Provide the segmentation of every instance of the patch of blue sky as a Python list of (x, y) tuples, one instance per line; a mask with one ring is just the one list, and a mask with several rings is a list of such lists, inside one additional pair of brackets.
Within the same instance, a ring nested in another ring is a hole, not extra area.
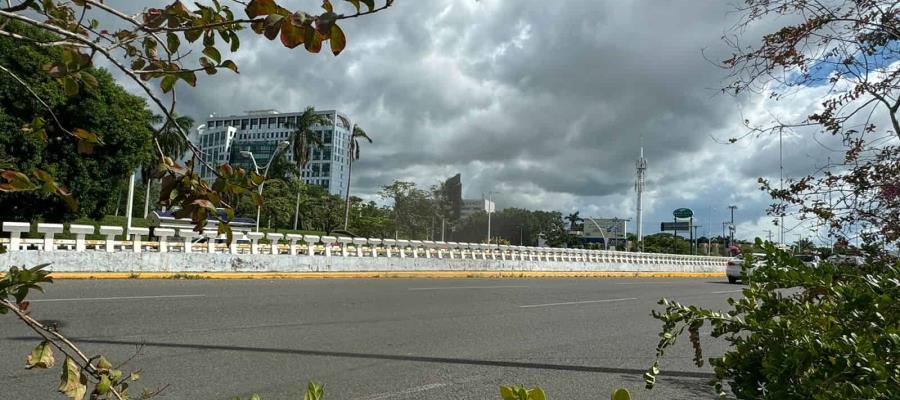
[(900, 41), (892, 41), (871, 54), (864, 54), (858, 52), (854, 56), (855, 62), (848, 65), (843, 64), (845, 55), (835, 56), (831, 55), (817, 59), (809, 63), (810, 69), (804, 73), (793, 71), (786, 76), (785, 83), (790, 86), (795, 87), (799, 86), (814, 87), (831, 84), (830, 80), (832, 75), (837, 72), (847, 74), (849, 72), (860, 75), (867, 74), (877, 74), (890, 68), (890, 66), (900, 60)]

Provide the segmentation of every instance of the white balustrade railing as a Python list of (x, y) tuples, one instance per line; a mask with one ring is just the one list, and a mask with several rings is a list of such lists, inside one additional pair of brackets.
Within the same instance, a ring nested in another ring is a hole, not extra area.
[[(38, 223), (35, 231), (43, 235), (41, 239), (22, 238), (22, 234), (31, 232), (31, 224), (20, 222), (2, 222), (2, 230), (10, 237), (0, 240), (11, 251), (97, 251), (114, 252), (118, 251), (140, 253), (144, 251), (164, 253), (171, 252), (191, 253), (204, 252), (202, 242), (206, 242), (205, 253), (296, 255), (333, 257), (337, 247), (339, 257), (378, 258), (472, 260), (493, 260), (523, 262), (566, 262), (599, 264), (666, 265), (688, 270), (694, 267), (724, 266), (727, 258), (714, 256), (700, 256), (539, 247), (434, 241), (333, 236), (248, 232), (244, 234), (235, 233), (230, 244), (225, 243), (225, 237), (214, 231), (197, 232), (187, 229), (154, 228), (151, 235), (149, 228), (135, 227), (126, 230), (118, 226), (100, 226), (96, 232), (94, 226), (72, 224), (67, 227), (62, 224)], [(56, 238), (66, 231), (75, 236), (75, 240)], [(104, 235), (104, 240), (86, 240), (87, 235)], [(269, 244), (260, 243), (265, 238)], [(119, 236), (126, 240), (115, 240)]]

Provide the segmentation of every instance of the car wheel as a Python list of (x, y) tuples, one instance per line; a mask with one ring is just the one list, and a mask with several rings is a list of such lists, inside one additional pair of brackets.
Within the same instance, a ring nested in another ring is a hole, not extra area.
[(730, 276), (727, 277), (729, 283), (732, 284), (733, 284), (737, 283), (738, 279), (734, 277)]

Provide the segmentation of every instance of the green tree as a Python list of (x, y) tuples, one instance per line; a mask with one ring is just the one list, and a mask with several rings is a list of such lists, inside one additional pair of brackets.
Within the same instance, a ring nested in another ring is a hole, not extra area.
[(691, 245), (689, 241), (680, 236), (675, 236), (670, 233), (662, 232), (644, 236), (644, 251), (651, 253), (691, 254)]
[(570, 214), (565, 218), (569, 223), (569, 230), (572, 231), (576, 230), (577, 227), (579, 222), (583, 222), (585, 220), (579, 216), (580, 212), (576, 211), (576, 212)]
[[(133, 170), (149, 158), (151, 131), (149, 124), (151, 116), (143, 99), (129, 94), (115, 82), (106, 70), (88, 68), (80, 73), (96, 81), (96, 86), (85, 88), (74, 97), (67, 97), (63, 86), (41, 71), (44, 66), (62, 60), (63, 51), (53, 47), (22, 46), (19, 40), (0, 35), (0, 65), (9, 71), (0, 71), (0, 153), (1, 169), (24, 171), (40, 170), (48, 172), (61, 185), (71, 189), (79, 205), (78, 210), (70, 210), (59, 197), (45, 194), (11, 192), (0, 194), (0, 206), (7, 218), (22, 220), (41, 218), (58, 221), (81, 217), (99, 218), (116, 199), (118, 190)], [(72, 141), (60, 126), (77, 126), (98, 133), (103, 143), (91, 146)], [(49, 40), (53, 36), (15, 22), (5, 24), (4, 30), (38, 40)], [(49, 123), (42, 129), (32, 126), (30, 131), (23, 131), (23, 126), (32, 122), (37, 115), (51, 122), (59, 119), (60, 125)], [(31, 90), (38, 94), (49, 109), (33, 99), (32, 94), (12, 74), (26, 82)]]
[(357, 125), (354, 125), (350, 140), (349, 146), (348, 169), (348, 174), (346, 196), (345, 216), (344, 223), (344, 230), (348, 229), (350, 210), (350, 193), (353, 162), (359, 159), (360, 154), (359, 141), (361, 139), (365, 139), (372, 144), (372, 140), (362, 128)]
[(433, 200), (428, 192), (417, 187), (414, 182), (395, 181), (391, 184), (383, 187), (379, 194), (383, 199), (392, 202), (392, 217), (394, 221), (395, 236), (413, 239), (427, 239), (432, 226), (433, 217), (435, 216)]
[[(189, 130), (194, 126), (195, 122), (193, 118), (186, 116), (180, 116), (174, 113), (176, 124), (172, 123), (164, 117), (160, 115), (153, 115), (151, 118), (151, 124), (161, 127), (154, 129), (153, 142), (154, 146), (158, 145), (162, 153), (172, 156), (176, 160), (181, 158), (189, 149), (189, 143), (179, 134), (178, 127)], [(143, 217), (147, 218), (150, 208), (150, 200), (155, 197), (150, 195), (154, 180), (153, 176), (161, 172), (159, 167), (162, 161), (159, 151), (150, 151), (151, 159), (141, 167), (141, 178), (144, 185), (145, 192), (144, 197), (144, 208)]]
[(351, 197), (351, 212), (354, 217), (351, 221), (350, 227), (350, 231), (359, 236), (367, 237), (382, 238), (391, 236), (394, 231), (394, 227), (390, 209), (386, 207), (379, 207), (373, 202), (363, 202), (359, 197)]

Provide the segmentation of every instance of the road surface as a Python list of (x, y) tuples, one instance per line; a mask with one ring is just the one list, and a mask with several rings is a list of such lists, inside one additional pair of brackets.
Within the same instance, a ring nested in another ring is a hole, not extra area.
[[(131, 365), (142, 370), (138, 388), (168, 385), (161, 399), (226, 399), (258, 393), (265, 399), (301, 399), (308, 379), (326, 384), (326, 400), (426, 399), (498, 399), (499, 384), (541, 385), (552, 399), (607, 399), (614, 388), (627, 387), (637, 399), (690, 399), (715, 397), (706, 384), (711, 370), (693, 367), (690, 344), (683, 339), (663, 362), (663, 373), (655, 390), (645, 391), (641, 375), (652, 362), (660, 324), (648, 315), (661, 297), (723, 309), (726, 297), (735, 296), (741, 287), (723, 284), (724, 279), (635, 278), (631, 279), (582, 278), (578, 279), (379, 279), (261, 280), (114, 280), (58, 281), (33, 298), (32, 315), (39, 320), (55, 321), (90, 354), (104, 353), (114, 362), (126, 360), (139, 350)], [(0, 399), (42, 399), (61, 398), (55, 391), (60, 373), (23, 369), (26, 354), (37, 343), (34, 334), (7, 314), (0, 318)], [(706, 343), (706, 355), (722, 352), (722, 343)]]

